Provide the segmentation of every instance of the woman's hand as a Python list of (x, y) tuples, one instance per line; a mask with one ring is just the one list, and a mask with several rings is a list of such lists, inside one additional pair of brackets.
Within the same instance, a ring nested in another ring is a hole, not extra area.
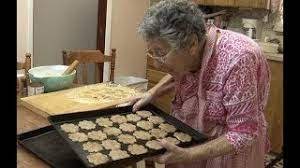
[(160, 142), (161, 146), (162, 146), (167, 149), (166, 153), (162, 155), (155, 157), (150, 158), (148, 159), (161, 164), (168, 164), (179, 163), (188, 162), (192, 160), (192, 154), (188, 151), (190, 151), (189, 148), (182, 148), (177, 146), (170, 143), (165, 140), (161, 140)]
[(141, 97), (138, 98), (133, 101), (132, 100), (132, 104), (134, 104), (133, 106), (133, 110), (134, 112), (141, 108), (142, 107), (148, 104), (153, 100), (154, 96), (154, 94), (148, 91), (149, 92), (144, 93)]

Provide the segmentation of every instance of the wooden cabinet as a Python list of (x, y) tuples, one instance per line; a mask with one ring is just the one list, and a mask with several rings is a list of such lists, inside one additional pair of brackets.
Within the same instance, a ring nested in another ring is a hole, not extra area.
[(213, 6), (217, 6), (232, 7), (236, 7), (253, 8), (259, 8), (268, 9), (269, 7), (269, 0), (197, 0), (198, 4), (202, 5)]
[(235, 6), (235, 0), (198, 0), (198, 2), (197, 0), (198, 4), (202, 5), (213, 6), (227, 6), (225, 7), (230, 6)]
[[(148, 57), (147, 60), (147, 68), (146, 77), (148, 80), (148, 89), (149, 89), (156, 85), (167, 73), (162, 69), (158, 69), (154, 67), (153, 63), (154, 63), (152, 59)], [(153, 102), (153, 104), (163, 111), (167, 113), (170, 113), (171, 111), (171, 101), (173, 100), (174, 96), (174, 91), (172, 91), (160, 97)]]
[(268, 123), (268, 131), (271, 143), (271, 149), (273, 152), (280, 153), (282, 149), (283, 141), (283, 64), (281, 61), (269, 60), (268, 61), (271, 72), (271, 80), (269, 96), (268, 103), (265, 112), (266, 119)]

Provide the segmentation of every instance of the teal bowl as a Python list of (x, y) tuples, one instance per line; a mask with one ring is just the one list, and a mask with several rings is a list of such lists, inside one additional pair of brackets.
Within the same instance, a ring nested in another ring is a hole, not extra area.
[(44, 92), (49, 92), (56, 91), (69, 88), (72, 86), (76, 73), (75, 69), (71, 74), (65, 75), (60, 75), (69, 67), (65, 65), (51, 65), (49, 66), (43, 66), (35, 67), (31, 69), (28, 71), (31, 82), (39, 82), (43, 84), (44, 86)]

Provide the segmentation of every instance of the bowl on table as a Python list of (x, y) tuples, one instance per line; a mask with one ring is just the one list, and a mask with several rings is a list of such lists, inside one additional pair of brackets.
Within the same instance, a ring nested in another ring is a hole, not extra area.
[(57, 91), (71, 87), (74, 80), (76, 74), (76, 70), (75, 70), (71, 73), (66, 75), (62, 75), (62, 73), (69, 67), (65, 65), (50, 65), (48, 66), (42, 66), (31, 68), (28, 72), (30, 81), (33, 82), (39, 82), (43, 84), (44, 86), (44, 91), (47, 92)]

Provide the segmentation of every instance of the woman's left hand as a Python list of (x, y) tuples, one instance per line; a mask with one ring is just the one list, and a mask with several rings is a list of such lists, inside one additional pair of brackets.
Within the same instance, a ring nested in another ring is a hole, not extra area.
[(168, 150), (162, 155), (155, 157), (150, 158), (148, 159), (158, 163), (163, 164), (167, 164), (180, 163), (184, 162), (191, 161), (192, 157), (190, 152), (189, 152), (188, 148), (182, 148), (177, 146), (170, 143), (165, 140), (161, 140), (160, 142), (161, 146), (162, 146)]

